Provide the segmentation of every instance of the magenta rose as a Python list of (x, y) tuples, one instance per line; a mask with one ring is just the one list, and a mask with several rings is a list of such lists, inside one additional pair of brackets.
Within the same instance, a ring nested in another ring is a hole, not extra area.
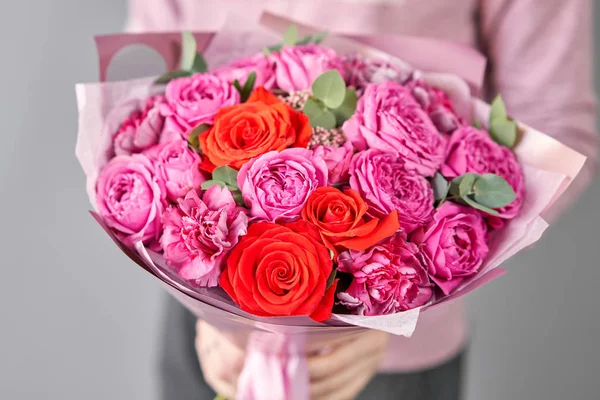
[(231, 83), (212, 74), (194, 74), (196, 75), (171, 80), (167, 85), (165, 95), (169, 107), (160, 107), (167, 120), (168, 130), (177, 130), (187, 140), (188, 131), (201, 123), (212, 124), (217, 111), (224, 107), (240, 103), (240, 95)]
[(298, 148), (290, 148), (280, 152), (272, 151), (251, 160), (242, 166), (238, 174), (238, 185), (240, 189), (245, 203), (250, 209), (250, 216), (255, 220), (290, 222), (297, 220), (309, 196), (316, 188), (327, 185), (328, 177), (328, 170), (324, 160), (314, 157), (312, 150)]
[(479, 174), (491, 173), (499, 175), (511, 185), (516, 194), (515, 200), (507, 206), (497, 210), (501, 218), (508, 219), (513, 218), (518, 215), (523, 204), (525, 193), (525, 183), (522, 169), (513, 152), (509, 149), (494, 142), (486, 131), (467, 126), (459, 128), (451, 135), (447, 149), (446, 160), (439, 171), (447, 178), (451, 179), (469, 172)]
[(134, 154), (130, 156), (117, 156), (104, 166), (100, 173), (96, 186), (97, 204), (98, 210), (105, 220), (108, 226), (114, 229), (126, 245), (130, 246), (137, 242), (141, 241), (145, 244), (153, 244), (160, 236), (161, 230), (160, 217), (165, 205), (165, 191), (155, 176), (155, 167), (149, 158), (141, 154)]
[(119, 155), (128, 155), (141, 152), (158, 143), (164, 126), (164, 117), (160, 111), (160, 105), (166, 102), (164, 96), (152, 96), (145, 101), (141, 109), (135, 111), (123, 122), (113, 138), (114, 154)]
[(270, 61), (268, 57), (261, 53), (249, 57), (238, 59), (230, 63), (215, 70), (214, 74), (227, 82), (232, 83), (236, 80), (243, 86), (251, 72), (255, 72), (256, 76), (255, 87), (263, 86), (267, 89), (271, 89), (274, 85), (275, 81), (275, 71), (274, 64)]
[(310, 89), (315, 79), (323, 73), (329, 70), (336, 69), (344, 76), (345, 75), (344, 68), (342, 61), (332, 49), (313, 44), (309, 45), (293, 46), (285, 46), (279, 51), (273, 53), (269, 56), (275, 67), (275, 87), (288, 92), (301, 91)]
[(349, 179), (349, 170), (352, 159), (354, 153), (354, 149), (351, 143), (346, 142), (343, 146), (339, 147), (320, 145), (317, 146), (312, 149), (315, 158), (320, 158), (324, 160), (328, 169), (328, 182), (329, 186), (347, 183)]
[(345, 134), (359, 151), (369, 148), (396, 152), (404, 162), (407, 169), (416, 170), (419, 174), (432, 177), (444, 160), (446, 142), (446, 138), (440, 134), (426, 113), (406, 88), (396, 82), (386, 82), (378, 85), (368, 85), (363, 96), (359, 100), (355, 113), (342, 127)]
[(405, 236), (400, 232), (385, 241), (364, 251), (346, 251), (338, 257), (338, 271), (351, 274), (353, 278), (348, 288), (337, 295), (340, 303), (359, 315), (373, 316), (390, 314), (415, 308), (426, 304), (433, 294), (432, 286), (427, 275), (419, 259), (417, 246), (406, 241)]
[(450, 202), (445, 202), (437, 209), (432, 221), (425, 227), (419, 228), (411, 235), (410, 240), (419, 246), (424, 264), (432, 280), (438, 285), (446, 296), (451, 293), (467, 278), (476, 275), (480, 270), (483, 262), (488, 252), (486, 241), (487, 228), (482, 216), (476, 210)]
[(430, 183), (422, 176), (405, 168), (404, 164), (396, 154), (375, 149), (370, 149), (354, 155), (350, 170), (350, 187), (360, 193), (369, 206), (368, 214), (374, 217), (382, 218), (397, 209), (401, 228), (408, 234), (420, 226), (426, 225), (431, 219), (434, 211), (434, 195)]
[(201, 185), (206, 179), (206, 178), (199, 168), (201, 160), (198, 154), (189, 148), (187, 142), (181, 140), (178, 140), (154, 146), (145, 153), (153, 160), (155, 165), (157, 178), (164, 183), (166, 189), (167, 197), (174, 202), (183, 197), (192, 189), (199, 190)]
[(447, 94), (441, 90), (433, 87), (421, 79), (417, 79), (407, 83), (406, 86), (411, 92), (413, 96), (421, 106), (428, 114), (430, 118), (440, 133), (451, 133), (460, 127), (465, 125), (465, 121), (455, 112), (452, 102)]
[(218, 285), (219, 276), (230, 251), (238, 242), (239, 238), (247, 233), (248, 220), (243, 208), (237, 206), (229, 190), (216, 185), (208, 189), (200, 199), (195, 190), (189, 191), (184, 198), (178, 200), (178, 207), (168, 207), (163, 216), (162, 220), (164, 231), (160, 241), (168, 265), (176, 270), (179, 276), (200, 287), (213, 287)]
[(348, 56), (343, 58), (344, 65), (347, 72), (346, 80), (348, 85), (356, 88), (361, 94), (368, 84), (379, 84), (388, 81), (393, 81), (399, 83), (404, 83), (410, 76), (412, 69), (407, 65), (403, 65), (390, 62), (384, 59), (367, 59), (359, 55)]

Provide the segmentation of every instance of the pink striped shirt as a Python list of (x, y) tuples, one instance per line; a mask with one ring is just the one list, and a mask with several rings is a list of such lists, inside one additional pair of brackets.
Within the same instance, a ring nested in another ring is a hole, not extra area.
[[(416, 35), (447, 39), (479, 47), (491, 60), (487, 85), (494, 92), (501, 92), (512, 115), (518, 119), (554, 137), (588, 157), (586, 166), (570, 190), (570, 199), (576, 199), (590, 182), (596, 165), (595, 103), (592, 62), (592, 0), (309, 0), (130, 0), (129, 29), (136, 31), (218, 30), (225, 20), (228, 10), (243, 11), (248, 18), (255, 19), (266, 9), (330, 31), (349, 33), (386, 33)], [(465, 345), (468, 335), (464, 305), (460, 299), (422, 314), (414, 336), (409, 339), (401, 337), (392, 338), (386, 360), (381, 367), (381, 371), (413, 371), (434, 366), (450, 359)], [(562, 209), (564, 202), (555, 209)]]

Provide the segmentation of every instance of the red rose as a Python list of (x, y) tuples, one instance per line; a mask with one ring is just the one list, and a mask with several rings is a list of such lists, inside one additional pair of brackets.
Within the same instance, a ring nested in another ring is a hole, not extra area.
[(333, 265), (328, 250), (319, 240), (319, 234), (315, 226), (302, 220), (294, 223), (284, 224), (277, 224), (262, 222), (250, 226), (247, 235), (242, 238), (230, 254), (227, 265), (220, 278), (220, 285), (242, 310), (258, 316), (289, 316), (308, 315), (315, 320), (322, 321), (330, 318), (336, 284), (326, 287)]

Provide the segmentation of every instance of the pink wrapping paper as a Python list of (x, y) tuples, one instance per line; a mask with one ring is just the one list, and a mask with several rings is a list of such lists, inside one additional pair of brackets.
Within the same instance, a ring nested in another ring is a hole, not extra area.
[[(396, 335), (411, 336), (416, 326), (419, 314), (442, 303), (460, 297), (505, 273), (498, 266), (518, 252), (538, 240), (548, 225), (541, 216), (565, 190), (582, 168), (585, 157), (532, 128), (521, 125), (522, 135), (515, 151), (524, 167), (527, 195), (521, 214), (493, 237), (482, 274), (464, 282), (457, 292), (440, 302), (398, 314), (375, 317), (335, 314), (322, 325), (304, 317), (260, 318), (241, 311), (220, 288), (194, 289), (167, 268), (161, 255), (150, 251), (140, 243), (129, 249), (120, 244), (97, 213), (91, 213), (127, 256), (162, 282), (167, 290), (198, 317), (204, 319), (247, 347), (247, 358), (238, 386), (238, 399), (279, 399), (308, 400), (308, 376), (305, 353), (331, 337), (350, 337), (363, 328), (382, 330)], [(471, 94), (480, 90), (486, 60), (474, 50), (463, 46), (421, 38), (378, 36), (351, 38), (330, 35), (324, 44), (343, 52), (356, 52), (370, 56), (385, 57), (394, 62), (409, 64), (423, 73), (423, 78), (449, 92), (464, 114), (474, 115), (481, 121), (487, 121), (489, 106), (478, 100), (471, 100)], [(96, 209), (95, 186), (99, 171), (108, 160), (107, 152), (111, 137), (124, 117), (143, 99), (156, 90), (152, 85), (153, 78), (129, 81), (80, 84), (76, 87), (79, 116), (79, 127), (76, 154), (87, 177), (87, 190), (92, 206)], [(235, 17), (223, 31), (198, 33), (196, 37), (210, 67), (214, 67), (272, 44), (290, 21), (266, 13), (262, 19), (263, 27), (247, 27)], [(164, 57), (167, 66), (175, 68), (179, 55), (180, 34), (107, 35), (97, 38), (101, 80), (105, 81), (107, 68), (115, 54), (125, 46), (142, 43), (154, 49)], [(311, 28), (300, 26), (300, 33), (311, 33)]]

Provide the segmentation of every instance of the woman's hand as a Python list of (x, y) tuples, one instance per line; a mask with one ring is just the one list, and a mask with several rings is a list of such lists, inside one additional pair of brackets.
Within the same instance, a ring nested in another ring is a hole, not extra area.
[[(389, 338), (388, 334), (378, 331), (368, 330), (309, 345), (308, 364), (311, 399), (346, 400), (354, 399), (364, 388), (375, 374), (385, 352)], [(237, 382), (244, 364), (245, 352), (241, 346), (228, 338), (212, 326), (200, 320), (197, 323), (196, 348), (205, 380), (219, 395), (231, 400), (235, 398)]]

